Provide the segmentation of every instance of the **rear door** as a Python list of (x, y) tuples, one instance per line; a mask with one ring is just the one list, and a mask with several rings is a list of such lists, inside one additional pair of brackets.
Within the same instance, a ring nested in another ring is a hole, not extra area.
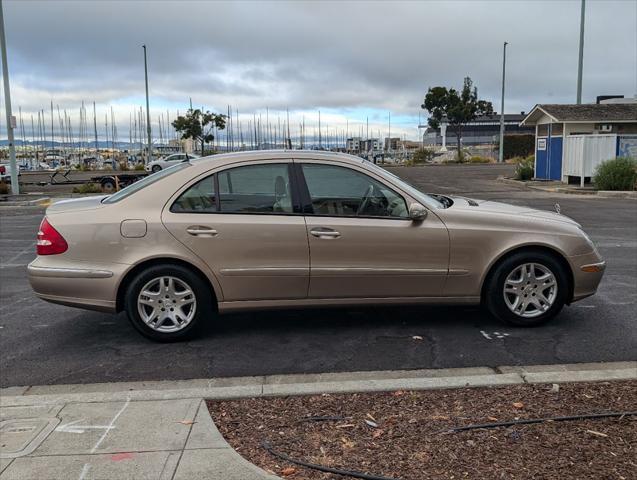
[(309, 252), (305, 223), (292, 183), (292, 161), (273, 160), (232, 166), (194, 181), (177, 196), (174, 202), (165, 208), (162, 219), (169, 231), (209, 265), (221, 283), (225, 301), (238, 301), (306, 298), (309, 280)]
[(301, 161), (299, 170), (300, 180), (308, 204), (306, 218), (310, 251), (310, 298), (436, 297), (441, 295), (448, 271), (449, 241), (447, 229), (438, 217), (431, 212), (423, 222), (415, 222), (408, 218), (408, 204), (405, 196), (366, 172), (348, 166), (318, 161)]

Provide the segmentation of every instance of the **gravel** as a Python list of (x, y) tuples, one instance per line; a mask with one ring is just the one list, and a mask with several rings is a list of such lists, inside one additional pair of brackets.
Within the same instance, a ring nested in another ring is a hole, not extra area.
[(518, 385), (509, 387), (350, 394), (245, 399), (232, 401), (208, 401), (209, 410), (220, 431), (233, 448), (250, 461), (267, 471), (286, 478), (319, 480), (352, 478), (302, 467), (275, 457), (263, 448), (262, 441), (268, 441), (273, 449), (294, 459), (336, 468), (401, 479), (580, 479), (584, 478), (637, 479), (637, 416), (614, 418), (557, 422), (452, 432), (451, 427), (524, 419), (637, 410), (637, 381), (550, 385)]

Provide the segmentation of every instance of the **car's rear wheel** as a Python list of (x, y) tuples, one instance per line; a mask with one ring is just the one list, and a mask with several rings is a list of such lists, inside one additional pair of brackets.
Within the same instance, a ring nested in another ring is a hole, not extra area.
[(152, 170), (153, 173), (159, 172), (163, 168), (159, 165), (154, 165), (151, 170)]
[(568, 276), (563, 266), (553, 255), (541, 251), (536, 252), (522, 252), (511, 255), (498, 264), (488, 279), (484, 294), (484, 301), (489, 311), (496, 317), (508, 323), (519, 326), (535, 326), (546, 322), (554, 317), (560, 312), (567, 300), (569, 289)]
[(179, 265), (168, 265), (164, 266), (153, 266), (139, 273), (129, 284), (125, 294), (125, 309), (132, 324), (143, 335), (153, 340), (166, 342), (182, 340), (191, 337), (212, 314), (211, 297), (206, 284), (199, 276), (187, 268)]

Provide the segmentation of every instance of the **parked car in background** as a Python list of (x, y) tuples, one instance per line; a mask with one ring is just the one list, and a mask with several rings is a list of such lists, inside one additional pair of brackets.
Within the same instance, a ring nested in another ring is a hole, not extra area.
[[(11, 175), (12, 171), (11, 166), (9, 162), (5, 162), (7, 163), (0, 163), (0, 181), (2, 181), (6, 183), (10, 183), (11, 181)], [(18, 175), (20, 175), (20, 166), (16, 165)]]
[(595, 294), (606, 265), (593, 244), (577, 222), (557, 213), (495, 202), (424, 193), (372, 163), (350, 155), (307, 151), (262, 151), (218, 155), (191, 162), (183, 162), (144, 178), (114, 194), (58, 202), (48, 208), (37, 235), (37, 257), (28, 267), (29, 281), (38, 296), (51, 302), (110, 312), (126, 311), (135, 329), (151, 339), (167, 341), (185, 338), (220, 311), (289, 307), (415, 304), (483, 305), (497, 318), (518, 326), (536, 326), (553, 318), (565, 305)]
[(38, 169), (42, 171), (54, 171), (57, 169), (45, 162), (39, 162), (38, 165)]
[(187, 160), (200, 158), (200, 156), (192, 153), (178, 153), (167, 156), (162, 159), (155, 160), (151, 162), (145, 167), (147, 171), (155, 173), (165, 168), (167, 168), (176, 164)]

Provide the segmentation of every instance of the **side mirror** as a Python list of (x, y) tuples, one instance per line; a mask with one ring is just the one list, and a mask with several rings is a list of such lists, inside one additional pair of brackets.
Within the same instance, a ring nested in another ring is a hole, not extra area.
[(422, 221), (426, 219), (428, 212), (426, 208), (422, 205), (418, 203), (412, 203), (409, 208), (409, 218), (414, 221)]

